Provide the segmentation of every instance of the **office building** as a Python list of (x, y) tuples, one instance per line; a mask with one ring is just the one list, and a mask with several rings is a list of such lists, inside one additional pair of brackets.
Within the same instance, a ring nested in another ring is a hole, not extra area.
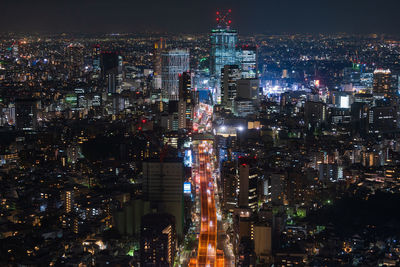
[(143, 162), (143, 194), (159, 212), (167, 212), (171, 214), (175, 217), (177, 235), (182, 237), (183, 233), (183, 194), (184, 172), (183, 159), (162, 159), (160, 160), (147, 161)]
[(238, 206), (241, 208), (248, 208), (255, 212), (258, 207), (257, 188), (258, 178), (257, 169), (253, 167), (246, 163), (244, 163), (239, 165), (239, 197)]
[(166, 40), (162, 38), (159, 39), (154, 45), (154, 49), (153, 68), (153, 85), (155, 89), (161, 89), (162, 83), (161, 72), (162, 74), (162, 59), (161, 54), (165, 51), (166, 47)]
[(189, 72), (183, 72), (179, 77), (179, 105), (178, 109), (179, 117), (179, 129), (191, 129), (192, 125), (194, 110), (194, 102), (192, 88), (192, 74)]
[(179, 75), (189, 70), (189, 50), (184, 50), (174, 49), (162, 53), (161, 57), (162, 59), (162, 69), (161, 73), (162, 77), (162, 95), (164, 99), (171, 100), (179, 100)]
[(100, 45), (94, 45), (92, 48), (92, 62), (93, 70), (96, 72), (100, 72), (101, 70), (101, 50)]
[(254, 79), (258, 77), (257, 70), (257, 47), (255, 46), (243, 45), (239, 51), (238, 54), (238, 59), (240, 66), (242, 74), (242, 78), (245, 79)]
[(388, 99), (392, 99), (396, 96), (397, 88), (393, 86), (392, 75), (391, 71), (388, 69), (378, 69), (374, 71), (373, 82), (373, 94), (379, 96), (383, 96), (383, 97)]
[(105, 83), (107, 89), (107, 93), (110, 94), (115, 94), (117, 90), (118, 76), (120, 71), (119, 66), (119, 56), (117, 52), (111, 51), (102, 51), (101, 54), (101, 66), (102, 78)]
[(241, 79), (236, 82), (237, 86), (237, 97), (242, 98), (253, 100), (255, 101), (258, 100), (259, 94), (260, 81), (257, 79), (251, 78), (247, 78), (245, 79)]
[(79, 43), (72, 43), (66, 47), (66, 52), (68, 76), (69, 81), (70, 80), (75, 80), (81, 78), (83, 73), (83, 65), (84, 59), (83, 54), (84, 46)]
[(237, 31), (230, 28), (230, 23), (229, 19), (224, 25), (221, 18), (216, 18), (219, 23), (217, 28), (212, 30), (210, 38), (211, 43), (210, 60), (210, 74), (213, 79), (214, 83), (215, 91), (214, 100), (220, 103), (221, 101), (220, 83), (221, 77), (221, 71), (225, 65), (234, 65), (238, 64), (236, 53), (236, 47), (238, 39)]
[(327, 117), (327, 108), (325, 103), (321, 102), (307, 101), (305, 104), (304, 109), (305, 121), (306, 125), (311, 126), (309, 125), (319, 126), (326, 121)]
[(369, 132), (374, 134), (395, 132), (397, 129), (397, 111), (396, 107), (392, 106), (377, 106), (369, 109), (368, 119), (369, 125)]
[(233, 102), (237, 95), (237, 82), (241, 77), (241, 73), (238, 65), (225, 65), (221, 71), (221, 95), (222, 101), (221, 103), (225, 108), (230, 109), (232, 108)]

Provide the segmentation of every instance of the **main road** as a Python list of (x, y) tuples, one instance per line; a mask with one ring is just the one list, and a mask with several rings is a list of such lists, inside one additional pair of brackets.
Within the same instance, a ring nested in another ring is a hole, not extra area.
[(211, 133), (212, 127), (212, 108), (211, 106), (200, 103), (196, 110), (193, 130), (198, 133), (193, 141), (194, 160), (192, 176), (197, 186), (200, 203), (200, 227), (198, 243), (197, 258), (191, 260), (189, 266), (204, 267), (221, 267), (225, 266), (224, 254), (222, 250), (217, 250), (217, 237), (218, 233), (217, 228), (218, 224), (217, 217), (217, 212), (215, 196), (215, 188), (216, 184), (215, 180), (214, 163), (215, 161), (213, 147), (213, 137)]

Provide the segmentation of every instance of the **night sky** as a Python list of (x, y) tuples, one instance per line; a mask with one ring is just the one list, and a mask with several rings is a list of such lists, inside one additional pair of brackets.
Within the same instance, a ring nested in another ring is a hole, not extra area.
[(142, 32), (146, 30), (165, 32), (208, 32), (215, 22), (214, 13), (220, 8), (232, 8), (232, 26), (244, 34), (259, 33), (303, 32), (318, 32), (387, 33), (400, 33), (400, 0), (240, 0), (221, 1), (215, 0), (189, 0), (183, 1), (177, 0), (35, 0), (1, 0), (0, 31), (5, 32), (17, 31), (23, 32)]

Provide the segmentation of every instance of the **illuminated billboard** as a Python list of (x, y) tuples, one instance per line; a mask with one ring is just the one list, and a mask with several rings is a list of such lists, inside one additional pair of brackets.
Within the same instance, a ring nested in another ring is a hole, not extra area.
[(191, 183), (189, 182), (185, 182), (184, 185), (183, 190), (185, 195), (186, 194), (191, 194)]

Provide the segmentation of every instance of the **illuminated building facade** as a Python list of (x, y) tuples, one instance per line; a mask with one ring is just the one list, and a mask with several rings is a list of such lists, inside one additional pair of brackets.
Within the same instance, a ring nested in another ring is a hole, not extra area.
[(66, 52), (68, 67), (68, 78), (71, 80), (77, 79), (81, 77), (82, 76), (83, 62), (84, 58), (83, 57), (83, 49), (84, 49), (83, 45), (82, 45), (78, 43), (72, 43), (66, 48)]
[(154, 76), (154, 83), (153, 85), (155, 89), (161, 89), (162, 84), (161, 79), (162, 66), (161, 57), (162, 52), (165, 51), (166, 47), (166, 43), (165, 39), (161, 38), (160, 39), (160, 40), (155, 43), (154, 46), (154, 53), (153, 64), (154, 72), (153, 70)]
[(237, 82), (241, 77), (241, 73), (238, 65), (225, 65), (221, 71), (221, 96), (222, 102), (220, 103), (226, 107), (224, 108), (228, 108), (228, 109), (232, 108), (233, 102), (233, 101), (236, 97), (237, 93)]
[(245, 79), (252, 79), (257, 78), (257, 48), (256, 46), (252, 46), (244, 45), (244, 47), (243, 45), (238, 53), (238, 59), (242, 73), (242, 78)]
[(396, 88), (393, 88), (392, 83), (392, 75), (390, 70), (388, 69), (384, 70), (382, 69), (378, 69), (374, 71), (373, 82), (373, 93), (375, 94), (382, 95), (386, 98), (392, 99), (395, 96)]
[(161, 69), (162, 77), (162, 94), (163, 98), (170, 100), (179, 100), (179, 74), (188, 71), (190, 67), (189, 64), (189, 51), (187, 50), (173, 49), (175, 50), (170, 50), (162, 53), (161, 57), (162, 61), (162, 71)]
[(233, 65), (238, 64), (236, 47), (238, 40), (238, 36), (237, 31), (230, 28), (231, 20), (228, 20), (227, 17), (230, 12), (230, 9), (228, 14), (224, 16), (221, 16), (220, 12), (217, 12), (217, 20), (218, 24), (217, 28), (212, 30), (210, 38), (211, 45), (210, 58), (210, 74), (214, 81), (215, 85), (215, 94), (214, 98), (217, 102), (221, 102), (220, 91), (220, 77), (222, 68), (226, 65)]

